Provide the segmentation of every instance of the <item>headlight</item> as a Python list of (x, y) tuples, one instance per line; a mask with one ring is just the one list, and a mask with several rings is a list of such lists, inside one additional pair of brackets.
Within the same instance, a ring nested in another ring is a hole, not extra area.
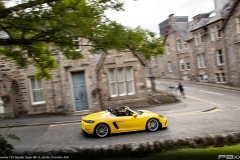
[(92, 120), (83, 120), (87, 123), (94, 123), (94, 121)]
[(159, 117), (164, 118), (164, 116), (160, 115), (159, 116)]

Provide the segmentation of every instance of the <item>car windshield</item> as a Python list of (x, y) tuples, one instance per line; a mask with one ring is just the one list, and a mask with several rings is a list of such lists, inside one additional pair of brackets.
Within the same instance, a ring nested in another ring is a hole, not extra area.
[(142, 111), (134, 110), (130, 108), (129, 109), (133, 111), (139, 115), (142, 115), (143, 112)]

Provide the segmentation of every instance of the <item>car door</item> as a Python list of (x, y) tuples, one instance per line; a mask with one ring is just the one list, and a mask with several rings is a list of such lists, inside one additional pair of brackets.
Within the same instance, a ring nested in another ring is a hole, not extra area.
[(119, 132), (134, 131), (138, 130), (142, 130), (142, 117), (143, 116), (139, 115), (136, 117), (135, 117), (131, 115), (132, 116), (120, 116), (116, 117), (116, 123), (119, 129)]

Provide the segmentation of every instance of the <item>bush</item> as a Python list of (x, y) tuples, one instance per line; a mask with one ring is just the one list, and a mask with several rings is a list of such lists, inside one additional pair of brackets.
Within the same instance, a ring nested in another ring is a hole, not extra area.
[(4, 136), (3, 138), (1, 134), (0, 136), (0, 154), (1, 156), (10, 155), (13, 153), (13, 145), (9, 144), (8, 143), (4, 138)]

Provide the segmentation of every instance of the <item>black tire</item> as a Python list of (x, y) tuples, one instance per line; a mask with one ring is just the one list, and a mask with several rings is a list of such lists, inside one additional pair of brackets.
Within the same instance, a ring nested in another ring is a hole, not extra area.
[[(146, 124), (146, 130), (150, 131), (151, 132), (157, 131), (159, 128), (160, 126), (161, 128), (161, 123), (158, 122), (160, 121), (156, 120), (158, 119), (152, 118), (148, 120)], [(155, 121), (156, 126), (150, 126), (148, 125), (152, 125), (148, 123), (154, 123)]]
[[(110, 127), (105, 123), (100, 123), (96, 125), (94, 129), (94, 135), (100, 138), (103, 138), (109, 135), (110, 133)], [(102, 131), (99, 131), (100, 130)]]

